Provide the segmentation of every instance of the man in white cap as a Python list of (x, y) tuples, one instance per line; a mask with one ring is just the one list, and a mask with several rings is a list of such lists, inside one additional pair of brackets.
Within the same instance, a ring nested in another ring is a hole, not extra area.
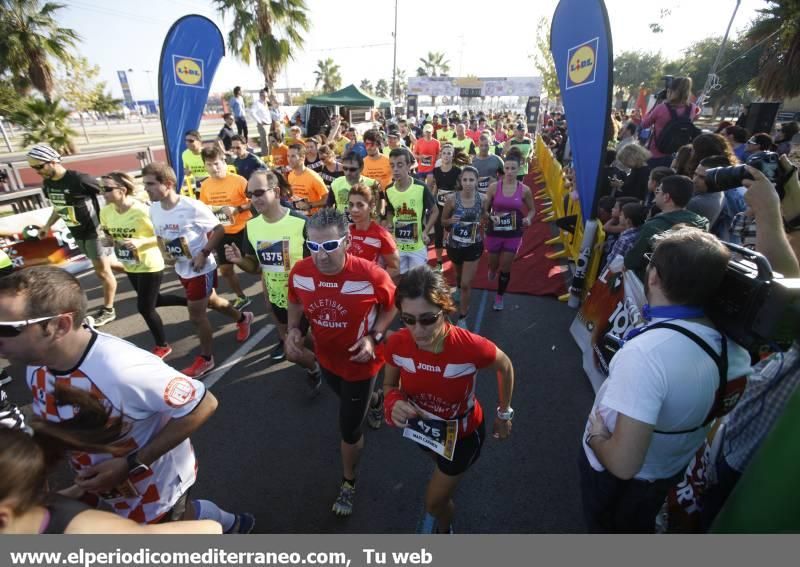
[(61, 155), (47, 144), (36, 144), (27, 154), (28, 164), (43, 178), (43, 190), (53, 206), (52, 214), (38, 234), (40, 238), (46, 238), (55, 222), (60, 218), (64, 221), (80, 250), (90, 260), (103, 288), (103, 307), (93, 315), (95, 328), (113, 321), (116, 317), (114, 303), (117, 287), (117, 283), (112, 271), (112, 267), (123, 268), (114, 258), (112, 249), (103, 247), (99, 238), (100, 224), (99, 216), (100, 206), (98, 198), (101, 192), (98, 180), (87, 174), (67, 169), (61, 164)]

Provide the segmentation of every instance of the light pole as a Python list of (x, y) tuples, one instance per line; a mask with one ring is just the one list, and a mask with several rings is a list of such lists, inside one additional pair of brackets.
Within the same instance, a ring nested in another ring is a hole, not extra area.
[[(396, 66), (397, 44), (397, 24), (398, 4), (398, 0), (395, 0), (395, 21), (393, 38), (394, 40), (393, 71), (392, 78), (392, 93), (391, 97), (392, 101), (392, 106), (394, 106), (394, 102), (397, 96), (396, 83)], [(392, 109), (392, 113), (395, 111)]]

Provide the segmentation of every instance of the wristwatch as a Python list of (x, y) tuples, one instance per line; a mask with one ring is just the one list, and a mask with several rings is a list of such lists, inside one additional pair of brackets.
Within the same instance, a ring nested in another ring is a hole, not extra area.
[(202, 251), (201, 252), (205, 257), (209, 257), (211, 253), (211, 251), (209, 251), (204, 248), (200, 250)]
[(384, 334), (385, 333), (373, 330), (369, 332), (369, 334), (373, 339), (376, 344), (380, 343), (384, 340)]
[(128, 466), (128, 471), (129, 477), (137, 476), (150, 471), (150, 467), (141, 462), (138, 456), (138, 451), (130, 454), (126, 457), (127, 462)]
[(513, 419), (514, 415), (514, 409), (510, 405), (507, 411), (501, 411), (501, 409), (498, 405), (497, 410), (497, 416), (500, 420), (509, 421)]

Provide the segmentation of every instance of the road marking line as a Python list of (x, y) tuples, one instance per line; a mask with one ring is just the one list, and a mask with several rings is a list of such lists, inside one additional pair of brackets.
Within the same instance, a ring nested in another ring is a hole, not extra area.
[(259, 342), (272, 332), (276, 327), (270, 323), (253, 335), (219, 366), (210, 373), (200, 379), (205, 384), (206, 388), (211, 389), (226, 373), (243, 359), (255, 346)]
[(484, 314), (487, 301), (488, 294), (488, 290), (483, 289), (482, 293), (481, 298), (475, 323), (473, 332), (476, 334), (480, 334), (481, 326)]

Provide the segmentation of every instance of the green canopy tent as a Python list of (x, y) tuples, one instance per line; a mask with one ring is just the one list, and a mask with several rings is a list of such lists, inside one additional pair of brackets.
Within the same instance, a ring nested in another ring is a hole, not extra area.
[(338, 106), (349, 107), (391, 109), (391, 104), (390, 100), (371, 95), (363, 91), (356, 86), (352, 84), (344, 88), (334, 92), (308, 98), (305, 103), (309, 105), (326, 106)]

